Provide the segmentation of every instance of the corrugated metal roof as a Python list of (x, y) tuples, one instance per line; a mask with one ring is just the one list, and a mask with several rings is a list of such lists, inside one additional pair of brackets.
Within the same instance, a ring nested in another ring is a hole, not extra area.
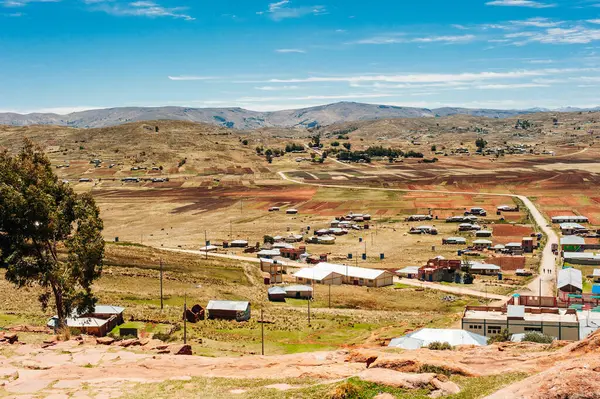
[(489, 264), (477, 262), (471, 262), (473, 261), (469, 262), (470, 265), (472, 270), (501, 270), (501, 267), (493, 264)]
[(478, 240), (474, 240), (473, 243), (474, 244), (490, 244), (491, 246), (492, 242), (492, 241), (489, 240), (479, 239)]
[(578, 259), (595, 260), (600, 259), (600, 255), (592, 253), (578, 252), (565, 252), (564, 254), (564, 258), (567, 262), (568, 259)]
[[(470, 345), (483, 346), (487, 345), (488, 338), (468, 331), (456, 329), (434, 329), (424, 328), (408, 334), (401, 338), (393, 340), (389, 345), (391, 347), (397, 347), (407, 349), (416, 349), (420, 347), (425, 347), (434, 342), (446, 342), (453, 346), (462, 345)], [(420, 346), (416, 345), (420, 342)]]
[(273, 249), (269, 250), (262, 250), (257, 253), (258, 256), (279, 256), (280, 254), (280, 253), (279, 249)]
[(583, 237), (570, 235), (572, 236), (566, 236), (561, 238), (560, 240), (560, 244), (563, 245), (583, 245), (585, 244), (585, 240)]
[(378, 278), (387, 271), (383, 270), (371, 269), (349, 266), (323, 262), (318, 264), (313, 268), (317, 269), (326, 270), (330, 271), (335, 272), (344, 276), (373, 280)]
[(289, 285), (291, 286), (286, 286), (282, 287), (285, 291), (286, 292), (294, 292), (298, 291), (309, 292), (313, 292), (313, 288), (309, 286), (305, 285)]
[(304, 268), (293, 274), (295, 277), (313, 280), (319, 281), (323, 280), (334, 273), (331, 271), (318, 269), (316, 268)]
[(594, 269), (593, 272), (592, 276), (593, 275), (595, 277), (600, 277), (600, 269)]
[(566, 229), (585, 229), (585, 227), (578, 223), (573, 223), (570, 222), (566, 223), (561, 223), (559, 227), (560, 227), (561, 230)]
[(462, 242), (466, 242), (466, 239), (462, 237), (450, 237), (445, 240), (449, 241)]
[(206, 310), (225, 310), (240, 311), (244, 311), (249, 307), (249, 302), (245, 301), (233, 301), (215, 300), (211, 300), (208, 304)]
[(286, 294), (286, 290), (282, 287), (278, 286), (276, 286), (268, 289), (268, 294), (272, 295), (279, 294), (284, 295)]
[(507, 316), (513, 318), (524, 318), (525, 316), (525, 306), (519, 305), (508, 305), (507, 308)]
[(94, 311), (94, 313), (101, 314), (116, 314), (114, 315), (120, 314), (124, 312), (125, 308), (123, 307), (108, 305), (96, 305)]
[(554, 223), (559, 223), (562, 221), (572, 221), (587, 222), (588, 218), (584, 216), (556, 216), (551, 218)]
[(401, 274), (417, 274), (420, 267), (418, 266), (409, 266), (402, 269), (396, 271), (396, 273)]
[(580, 270), (572, 268), (560, 269), (558, 275), (558, 280), (557, 285), (559, 289), (568, 285), (571, 285), (581, 290), (582, 290), (583, 282), (582, 284), (583, 278), (582, 273)]

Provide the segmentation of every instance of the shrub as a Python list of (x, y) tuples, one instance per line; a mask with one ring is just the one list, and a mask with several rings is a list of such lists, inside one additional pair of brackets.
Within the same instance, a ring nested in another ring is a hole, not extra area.
[(249, 141), (247, 139), (243, 139), (245, 140), (242, 140), (242, 144), (245, 146), (248, 145)]
[(331, 393), (330, 396), (331, 399), (344, 399), (355, 398), (359, 396), (359, 390), (357, 386), (353, 383), (349, 381), (347, 381), (337, 386)]
[(434, 342), (433, 342), (428, 345), (428, 349), (433, 350), (451, 350), (454, 348), (447, 342), (442, 342), (436, 341)]
[(510, 341), (511, 335), (507, 329), (503, 329), (499, 334), (493, 336), (489, 339), (488, 343), (502, 342), (506, 342)]
[(537, 332), (526, 332), (523, 339), (521, 340), (524, 342), (532, 342), (536, 343), (549, 344), (553, 342), (554, 338), (551, 336)]
[(449, 377), (452, 375), (452, 371), (444, 367), (427, 364), (424, 364), (419, 367), (418, 373), (428, 373), (441, 374)]

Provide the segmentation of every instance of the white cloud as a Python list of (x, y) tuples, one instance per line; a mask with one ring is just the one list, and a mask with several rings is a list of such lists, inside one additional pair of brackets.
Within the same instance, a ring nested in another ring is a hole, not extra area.
[(306, 51), (302, 49), (290, 48), (286, 48), (282, 49), (276, 49), (275, 52), (280, 53), (306, 53)]
[(168, 76), (168, 79), (175, 81), (207, 81), (214, 80), (218, 79), (218, 77), (208, 76), (201, 76), (185, 75), (181, 75), (179, 76)]
[(296, 90), (300, 88), (299, 86), (258, 86), (260, 87), (255, 87), (256, 90), (267, 91), (281, 91)]
[(383, 93), (349, 93), (351, 94), (329, 95), (313, 95), (297, 97), (244, 97), (234, 100), (238, 102), (248, 103), (259, 102), (282, 101), (300, 101), (323, 100), (333, 100), (356, 99), (379, 98), (392, 97), (396, 96), (395, 94)]
[(91, 10), (96, 11), (101, 11), (111, 15), (120, 16), (139, 16), (152, 18), (169, 17), (179, 19), (183, 19), (187, 21), (192, 21), (196, 19), (186, 13), (188, 7), (164, 7), (152, 1), (138, 1), (127, 3), (115, 3), (111, 0), (83, 0), (92, 7)]
[(545, 3), (537, 1), (531, 0), (493, 0), (495, 1), (490, 1), (486, 3), (486, 5), (495, 6), (505, 6), (518, 7), (539, 8), (547, 8), (556, 7), (556, 4), (552, 3)]
[(402, 83), (428, 83), (451, 82), (467, 82), (483, 80), (514, 79), (549, 76), (560, 74), (576, 73), (588, 71), (598, 71), (600, 68), (570, 68), (558, 69), (519, 70), (502, 72), (489, 72), (467, 73), (445, 74), (441, 73), (427, 74), (407, 74), (385, 75), (367, 75), (345, 76), (316, 76), (304, 78), (270, 79), (266, 82), (273, 83), (279, 83), (344, 82), (350, 83), (373, 82)]
[(54, 3), (62, 1), (60, 0), (0, 0), (0, 5), (4, 6), (5, 7), (24, 7), (32, 3)]
[(555, 62), (554, 60), (546, 59), (534, 59), (536, 60), (532, 60), (526, 61), (530, 64), (551, 64)]
[(402, 34), (397, 34), (397, 35), (385, 37), (374, 37), (357, 41), (356, 44), (372, 44), (376, 45), (404, 43), (444, 43), (448, 44), (467, 43), (476, 39), (475, 35), (443, 36), (415, 37), (411, 38), (407, 37)]
[(516, 84), (496, 84), (478, 85), (474, 87), (478, 89), (498, 90), (517, 89), (530, 88), (551, 87), (547, 84), (531, 83), (518, 83)]
[(542, 31), (530, 32), (522, 32), (519, 34), (515, 34), (505, 35), (506, 38), (524, 38), (523, 40), (514, 42), (513, 44), (520, 46), (530, 43), (557, 44), (585, 44), (600, 40), (600, 29), (592, 29), (581, 26), (575, 26), (568, 28), (553, 28)]
[(308, 15), (322, 15), (327, 13), (325, 6), (320, 5), (297, 7), (291, 7), (291, 0), (281, 0), (281, 1), (270, 3), (266, 11), (259, 11), (255, 13), (258, 15), (268, 14), (270, 18), (276, 21), (291, 18), (299, 18)]
[(590, 19), (592, 20), (587, 20), (588, 23), (595, 24), (600, 24), (600, 19)]
[(547, 18), (536, 17), (538, 18), (532, 18), (525, 20), (517, 21), (519, 20), (511, 21), (509, 22), (515, 26), (546, 28), (557, 27), (565, 23), (562, 21), (553, 21)]

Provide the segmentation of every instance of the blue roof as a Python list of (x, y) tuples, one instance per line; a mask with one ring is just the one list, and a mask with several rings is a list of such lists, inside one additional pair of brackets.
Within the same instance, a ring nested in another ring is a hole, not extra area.
[(600, 285), (594, 285), (592, 288), (592, 293), (595, 294), (600, 294)]

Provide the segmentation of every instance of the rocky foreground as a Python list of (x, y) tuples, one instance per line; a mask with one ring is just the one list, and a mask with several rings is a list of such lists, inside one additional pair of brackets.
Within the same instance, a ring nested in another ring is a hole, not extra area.
[[(584, 341), (577, 343), (556, 342), (551, 345), (524, 343), (506, 343), (477, 348), (462, 347), (452, 351), (432, 351), (425, 349), (414, 351), (400, 351), (361, 349), (274, 356), (248, 356), (237, 358), (218, 358), (184, 355), (189, 353), (189, 348), (181, 345), (169, 345), (153, 340), (133, 340), (119, 341), (81, 337), (63, 342), (52, 339), (40, 344), (20, 344), (16, 335), (12, 334), (0, 338), (0, 382), (4, 396), (19, 398), (109, 398), (128, 397), (137, 384), (161, 383), (167, 381), (188, 381), (194, 378), (257, 379), (274, 378), (281, 379), (316, 380), (327, 384), (355, 376), (363, 380), (410, 390), (428, 387), (431, 397), (441, 397), (459, 392), (460, 388), (443, 374), (423, 370), (439, 370), (468, 377), (486, 376), (514, 372), (523, 372), (532, 376), (492, 395), (488, 398), (600, 398), (600, 331)], [(273, 384), (272, 389), (286, 390), (291, 387), (286, 384)], [(245, 390), (231, 390), (232, 395)]]

